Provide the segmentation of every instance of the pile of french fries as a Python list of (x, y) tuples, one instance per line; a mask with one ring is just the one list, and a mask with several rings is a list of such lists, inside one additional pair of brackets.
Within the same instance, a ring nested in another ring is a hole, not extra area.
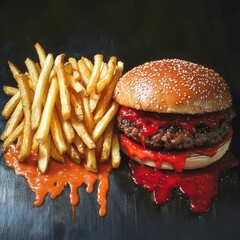
[(12, 62), (8, 62), (11, 71), (19, 87), (3, 86), (4, 92), (11, 98), (6, 104), (2, 111), (2, 115), (7, 121), (5, 128), (1, 136), (1, 140), (3, 141), (2, 152), (6, 151), (12, 143), (16, 144), (17, 149), (19, 149), (19, 161), (22, 162), (33, 152), (39, 152), (38, 168), (41, 173), (46, 173), (50, 158), (64, 164), (64, 155), (68, 154), (71, 160), (79, 164), (84, 160), (86, 169), (93, 172), (97, 172), (97, 165), (107, 160), (111, 161), (113, 168), (117, 168), (120, 163), (120, 149), (117, 135), (114, 129), (114, 118), (120, 106), (112, 99), (115, 86), (118, 80), (122, 75), (124, 66), (122, 61), (117, 61), (116, 57), (112, 56), (107, 63), (103, 61), (103, 56), (100, 54), (95, 55), (93, 62), (85, 57), (78, 59), (71, 57), (65, 62), (65, 54), (58, 55), (55, 59), (51, 53), (46, 54), (40, 43), (36, 43), (35, 47), (39, 60), (39, 64), (28, 58), (24, 61), (28, 72), (22, 73)]

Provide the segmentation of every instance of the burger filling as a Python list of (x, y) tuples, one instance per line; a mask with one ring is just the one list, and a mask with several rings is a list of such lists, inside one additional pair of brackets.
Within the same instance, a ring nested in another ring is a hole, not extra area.
[(125, 107), (121, 107), (117, 120), (118, 129), (126, 136), (133, 141), (140, 144), (144, 147), (156, 150), (184, 150), (203, 147), (209, 147), (213, 146), (222, 140), (229, 132), (230, 123), (234, 113), (230, 110), (219, 112), (195, 115), (162, 114), (145, 112), (132, 109)]

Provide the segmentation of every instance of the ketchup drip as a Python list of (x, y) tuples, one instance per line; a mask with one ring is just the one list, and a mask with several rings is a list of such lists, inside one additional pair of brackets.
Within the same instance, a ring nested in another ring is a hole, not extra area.
[(153, 192), (154, 198), (154, 202), (157, 204), (161, 204), (165, 203), (173, 198), (173, 190), (177, 188), (183, 196), (189, 198), (190, 208), (192, 211), (201, 213), (206, 212), (210, 209), (213, 198), (217, 196), (218, 192), (218, 185), (220, 174), (223, 169), (228, 169), (238, 165), (238, 161), (233, 157), (231, 152), (229, 150), (219, 161), (212, 165), (204, 169), (191, 171), (187, 171), (179, 173), (171, 171), (164, 170), (157, 170), (137, 163), (133, 161), (129, 161), (129, 165), (132, 173), (132, 178), (137, 185), (142, 185), (147, 190)]
[(98, 173), (94, 173), (87, 171), (83, 165), (79, 165), (74, 163), (65, 155), (65, 164), (60, 164), (54, 161), (49, 161), (48, 171), (44, 174), (40, 173), (37, 168), (38, 154), (31, 154), (29, 158), (23, 163), (18, 162), (18, 155), (19, 153), (15, 146), (16, 145), (11, 145), (8, 150), (4, 155), (6, 161), (6, 165), (14, 169), (16, 174), (25, 177), (31, 190), (36, 193), (36, 198), (34, 202), (34, 206), (39, 206), (43, 204), (44, 200), (49, 192), (51, 199), (54, 199), (61, 194), (64, 189), (68, 184), (70, 187), (70, 202), (73, 207), (77, 206), (79, 202), (78, 188), (84, 183), (86, 184), (86, 191), (90, 193), (93, 189), (95, 182), (99, 180), (97, 195), (97, 200), (100, 206), (99, 215), (103, 217), (106, 213), (106, 203), (107, 205), (106, 197), (109, 186), (108, 181), (109, 172), (110, 172), (112, 168), (110, 162), (103, 163), (98, 166)]
[(167, 114), (151, 113), (139, 110), (129, 108), (122, 106), (119, 111), (119, 113), (122, 119), (127, 119), (135, 123), (137, 127), (142, 128), (140, 139), (142, 145), (145, 147), (144, 139), (148, 136), (154, 135), (158, 130), (158, 128), (168, 126), (177, 126), (187, 130), (188, 131), (193, 134), (196, 132), (196, 127), (202, 125), (206, 126), (213, 129), (217, 129), (219, 126), (221, 120), (228, 120), (229, 116), (227, 111), (216, 112), (212, 113), (208, 113), (203, 115), (199, 114), (195, 115), (191, 115), (183, 114), (185, 115), (175, 114)]
[(189, 150), (181, 151), (172, 151), (168, 152), (160, 151), (156, 151), (148, 149), (145, 148), (140, 145), (135, 143), (123, 135), (121, 133), (120, 138), (120, 142), (122, 146), (127, 152), (127, 153), (131, 160), (135, 155), (140, 160), (143, 162), (147, 159), (149, 159), (154, 162), (155, 162), (156, 166), (157, 169), (161, 168), (162, 162), (165, 161), (172, 164), (173, 165), (175, 170), (179, 172), (183, 170), (187, 157), (188, 157), (194, 154), (207, 155), (205, 156), (213, 157), (216, 153), (219, 148), (220, 147), (230, 139), (232, 135), (232, 130), (230, 130), (229, 134), (221, 142), (216, 145), (212, 147), (206, 148), (197, 148)]

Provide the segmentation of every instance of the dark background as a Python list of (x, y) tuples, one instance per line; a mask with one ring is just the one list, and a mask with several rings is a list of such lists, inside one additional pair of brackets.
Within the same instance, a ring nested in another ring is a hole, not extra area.
[[(240, 115), (240, 2), (236, 0), (158, 0), (146, 1), (142, 0), (102, 1), (53, 0), (31, 1), (3, 0), (0, 4), (0, 82), (1, 90), (0, 111), (7, 100), (2, 91), (2, 84), (16, 85), (7, 66), (7, 60), (13, 61), (21, 70), (25, 72), (24, 61), (27, 57), (38, 60), (33, 46), (38, 40), (47, 52), (51, 52), (55, 55), (64, 52), (68, 56), (74, 56), (78, 58), (83, 55), (92, 58), (95, 53), (103, 53), (106, 61), (110, 55), (115, 55), (125, 63), (125, 71), (146, 61), (165, 58), (179, 58), (199, 63), (215, 70), (226, 80), (230, 87), (234, 100), (235, 111)], [(5, 166), (5, 162), (1, 154), (0, 169), (0, 239), (240, 239), (240, 173), (239, 168), (223, 173), (220, 183), (220, 192), (213, 204), (212, 208), (208, 213), (199, 215), (192, 213), (189, 209), (187, 201), (176, 193), (173, 201), (162, 206), (155, 205), (152, 201), (152, 195), (134, 184), (130, 178), (129, 170), (124, 158), (119, 169), (111, 173), (110, 180), (110, 189), (108, 195), (107, 215), (103, 218), (98, 217), (98, 205), (96, 201), (96, 192), (89, 194), (85, 193), (85, 186), (79, 190), (81, 200), (77, 210), (77, 219), (72, 223), (71, 208), (69, 201), (69, 188), (54, 201), (47, 198), (44, 205), (38, 208), (32, 206), (35, 195), (29, 190), (25, 179), (16, 176), (13, 171)], [(234, 154), (240, 159), (239, 146), (240, 126), (239, 115), (234, 120), (234, 137), (232, 145)], [(6, 122), (1, 117), (0, 122), (1, 133)]]

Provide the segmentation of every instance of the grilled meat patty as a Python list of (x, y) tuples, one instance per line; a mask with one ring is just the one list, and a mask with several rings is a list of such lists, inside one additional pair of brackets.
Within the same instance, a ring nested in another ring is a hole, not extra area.
[[(203, 125), (196, 128), (196, 132), (193, 134), (183, 128), (176, 126), (168, 126), (159, 128), (157, 132), (153, 135), (145, 137), (144, 142), (145, 147), (152, 149), (180, 150), (191, 149), (201, 147), (209, 147), (215, 145), (225, 137), (229, 130), (229, 121), (221, 121), (218, 129), (212, 129), (208, 127)], [(141, 143), (140, 138), (142, 129), (136, 126), (136, 124), (128, 119), (122, 119), (120, 115), (118, 115), (117, 122), (118, 129), (126, 136), (136, 143)]]

